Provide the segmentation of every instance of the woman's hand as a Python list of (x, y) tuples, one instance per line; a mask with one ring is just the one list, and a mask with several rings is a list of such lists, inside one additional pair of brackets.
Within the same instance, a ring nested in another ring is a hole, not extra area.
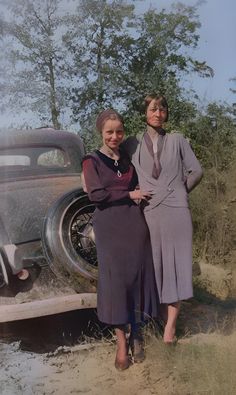
[(135, 189), (137, 190), (131, 191), (130, 190), (129, 195), (132, 200), (137, 201), (143, 200), (147, 201), (151, 198), (151, 194), (148, 192), (143, 191), (139, 189)]

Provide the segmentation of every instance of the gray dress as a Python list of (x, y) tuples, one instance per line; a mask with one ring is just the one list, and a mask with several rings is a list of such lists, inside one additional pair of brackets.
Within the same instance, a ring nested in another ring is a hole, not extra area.
[[(144, 206), (144, 213), (150, 232), (154, 264), (155, 274), (160, 303), (173, 303), (178, 301), (187, 299), (193, 296), (192, 277), (192, 226), (191, 215), (188, 203), (188, 193), (195, 187), (202, 177), (202, 169), (187, 140), (180, 133), (164, 134), (158, 137), (158, 143), (162, 142), (162, 150), (157, 150), (160, 156), (156, 158), (151, 155), (145, 140), (142, 136), (128, 138), (124, 144), (124, 148), (129, 154), (136, 169), (138, 175), (140, 188), (145, 191), (150, 191), (152, 195), (148, 205)], [(157, 178), (153, 178), (153, 168), (155, 161), (160, 167)]]

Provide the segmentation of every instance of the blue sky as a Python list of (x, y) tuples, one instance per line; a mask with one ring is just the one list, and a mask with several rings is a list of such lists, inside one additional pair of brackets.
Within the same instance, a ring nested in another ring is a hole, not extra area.
[[(197, 8), (200, 19), (201, 27), (199, 31), (200, 37), (198, 49), (193, 51), (192, 54), (198, 60), (205, 60), (209, 66), (213, 68), (215, 73), (214, 77), (210, 79), (202, 78), (192, 75), (188, 81), (183, 81), (183, 84), (196, 90), (203, 102), (208, 101), (226, 102), (230, 104), (236, 101), (236, 94), (232, 94), (229, 89), (231, 87), (236, 89), (236, 83), (230, 82), (229, 79), (236, 76), (236, 0), (208, 0)], [(172, 0), (146, 0), (140, 2), (139, 8), (140, 12), (145, 9), (151, 6), (160, 9), (164, 8), (168, 10), (170, 5), (175, 2)], [(182, 0), (181, 2), (187, 5), (195, 5), (198, 0)]]
[[(230, 87), (236, 88), (236, 83), (230, 82), (229, 79), (236, 76), (236, 0), (207, 0), (198, 6), (198, 12), (200, 19), (201, 27), (199, 31), (200, 38), (198, 48), (191, 52), (191, 56), (200, 61), (206, 61), (208, 65), (214, 69), (215, 74), (213, 78), (199, 78), (196, 74), (182, 80), (183, 85), (187, 88), (191, 88), (196, 91), (200, 99), (204, 106), (209, 102), (213, 101), (231, 104), (236, 101), (236, 94), (230, 93)], [(140, 0), (138, 4), (138, 10), (141, 14), (150, 7), (160, 10), (164, 7), (168, 12), (169, 6), (177, 1), (171, 0)], [(10, 117), (8, 114), (0, 115), (0, 123), (4, 126), (8, 126)], [(29, 119), (27, 114), (17, 114), (17, 120), (21, 119), (22, 124)], [(198, 0), (182, 0), (182, 3), (189, 5), (195, 5)], [(71, 4), (68, 1), (67, 5)]]
[(199, 7), (200, 23), (201, 21), (199, 48), (195, 53), (209, 64), (214, 70), (215, 74), (212, 79), (206, 79), (194, 78), (192, 82), (193, 86), (200, 94), (202, 98), (206, 97), (210, 101), (225, 101), (231, 104), (236, 101), (236, 95), (231, 93), (229, 87), (236, 89), (236, 84), (228, 80), (236, 75), (236, 25), (235, 21), (236, 15), (236, 4), (235, 0), (208, 0), (208, 2)]

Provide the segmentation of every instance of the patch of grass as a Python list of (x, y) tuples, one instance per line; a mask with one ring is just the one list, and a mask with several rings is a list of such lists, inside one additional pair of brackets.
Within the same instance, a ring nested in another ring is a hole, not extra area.
[[(230, 336), (221, 336), (216, 334), (206, 335), (200, 335), (189, 340), (179, 344), (175, 347), (166, 347), (159, 338), (152, 338), (151, 345), (148, 349), (149, 354), (152, 361), (152, 369), (153, 373), (161, 370), (166, 380), (166, 385), (169, 386), (169, 394), (174, 395), (236, 395), (236, 377), (235, 373), (236, 357), (236, 331)], [(155, 390), (155, 383), (152, 388)]]
[(212, 304), (217, 302), (218, 301), (216, 297), (208, 292), (206, 285), (205, 287), (203, 282), (202, 282), (197, 278), (193, 278), (194, 294), (194, 299), (203, 304)]

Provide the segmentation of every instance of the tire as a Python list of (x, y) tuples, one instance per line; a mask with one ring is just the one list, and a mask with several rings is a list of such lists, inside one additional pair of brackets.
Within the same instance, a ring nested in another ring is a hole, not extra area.
[[(87, 194), (78, 189), (62, 196), (49, 210), (44, 221), (42, 235), (42, 243), (44, 254), (53, 272), (62, 279), (68, 283), (72, 284), (75, 289), (84, 292), (84, 285), (89, 283), (96, 284), (98, 268), (95, 242), (92, 224), (92, 217), (95, 207), (89, 200)], [(82, 279), (87, 280), (87, 282), (82, 281)]]
[(9, 281), (8, 279), (8, 275), (6, 267), (6, 259), (4, 254), (2, 250), (0, 248), (0, 288), (5, 287), (3, 286), (8, 285)]

